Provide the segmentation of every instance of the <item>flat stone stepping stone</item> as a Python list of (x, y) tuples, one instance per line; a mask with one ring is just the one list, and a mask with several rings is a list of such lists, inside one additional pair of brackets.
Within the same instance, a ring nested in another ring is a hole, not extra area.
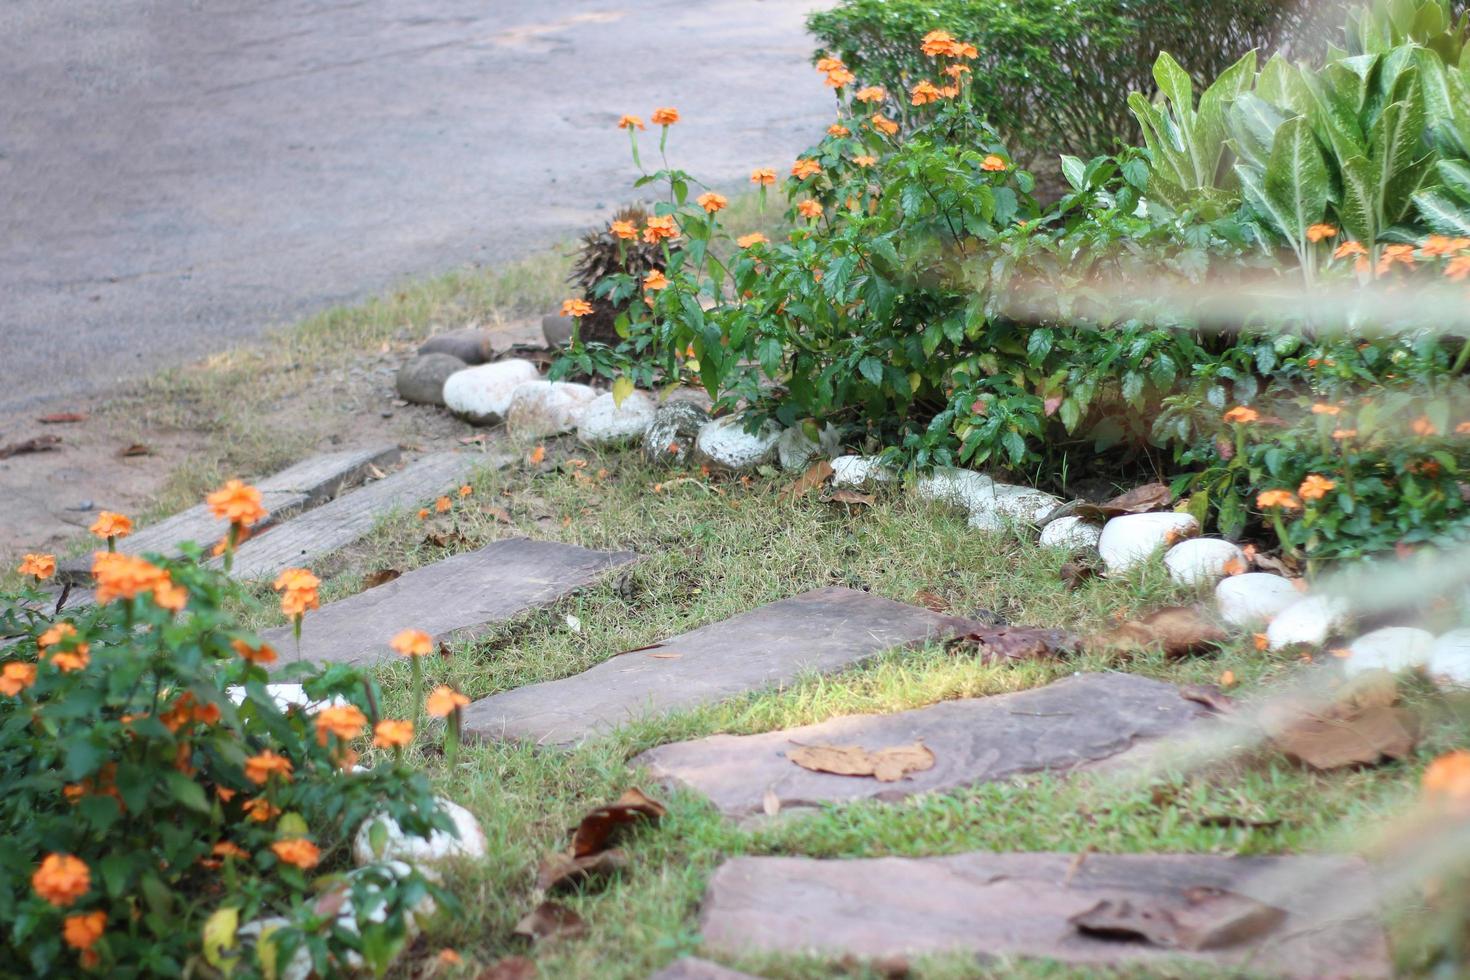
[[(1140, 741), (1167, 735), (1208, 714), (1203, 705), (1184, 699), (1173, 685), (1124, 673), (1095, 673), (1069, 677), (1041, 688), (1015, 693), (943, 702), (895, 714), (846, 716), (803, 727), (748, 736), (720, 735), (657, 747), (633, 759), (665, 783), (684, 786), (705, 795), (724, 815), (739, 818), (762, 814), (768, 794), (773, 794), (785, 810), (866, 799), (890, 801), (925, 793), (945, 791), (1030, 772), (1071, 769), (1122, 753)], [(787, 752), (800, 745), (857, 746), (870, 751), (911, 744), (920, 740), (934, 755), (933, 768), (909, 773), (897, 782), (807, 770), (787, 758)]]
[(733, 970), (705, 959), (693, 957), (682, 957), (651, 976), (648, 980), (760, 980), (752, 975)]
[[(437, 642), (473, 637), (486, 627), (558, 599), (596, 580), (609, 570), (637, 560), (636, 553), (595, 551), (559, 543), (518, 538), (502, 540), (409, 572), (389, 582), (326, 605), (308, 615), (301, 642), (301, 659), (351, 664), (368, 664), (396, 657), (388, 645), (392, 637), (404, 629), (419, 629), (431, 634)], [(264, 631), (260, 637), (275, 646), (281, 655), (278, 666), (294, 661), (295, 646), (290, 626)]]
[(656, 717), (791, 682), (807, 672), (833, 673), (893, 648), (963, 634), (978, 624), (853, 590), (831, 587), (807, 592), (701, 628), (646, 649), (626, 652), (573, 677), (523, 687), (483, 699), (465, 708), (464, 731), (480, 737), (530, 740), (539, 744), (570, 745), (639, 718)]
[(244, 579), (272, 579), (286, 567), (309, 566), (313, 560), (353, 543), (368, 534), (380, 519), (395, 511), (416, 510), (431, 499), (463, 483), (474, 470), (487, 465), (504, 466), (511, 458), (465, 453), (448, 452), (429, 455), (409, 464), (399, 471), (305, 513), (243, 543), (237, 550), (232, 575)]
[[(253, 529), (256, 534), (300, 512), (319, 505), (337, 496), (346, 485), (358, 481), (374, 467), (391, 465), (399, 459), (400, 451), (396, 444), (383, 444), (360, 450), (351, 450), (312, 457), (255, 483), (268, 514), (267, 519)], [(201, 503), (164, 520), (140, 529), (117, 542), (117, 550), (132, 554), (155, 553), (170, 557), (178, 557), (180, 542), (192, 541), (209, 547), (224, 537), (228, 525), (212, 514), (206, 504)], [(91, 584), (91, 557), (64, 562), (58, 569), (58, 580), (80, 584)]]
[[(701, 930), (706, 950), (727, 954), (775, 953), (870, 958), (970, 951), (982, 956), (1032, 956), (1085, 964), (1164, 964), (1172, 957), (1279, 976), (1385, 978), (1391, 976), (1386, 939), (1375, 915), (1374, 886), (1367, 866), (1358, 859), (1329, 856), (1253, 857), (1177, 854), (1099, 855), (974, 852), (945, 857), (824, 860), (794, 857), (743, 857), (727, 861), (714, 872), (704, 899)], [(1127, 899), (1135, 908), (1158, 901), (1183, 904), (1189, 889), (1219, 888), (1283, 910), (1285, 917), (1253, 938), (1202, 950), (1170, 949), (1138, 939), (1102, 938), (1081, 933), (1069, 921), (1105, 900)]]

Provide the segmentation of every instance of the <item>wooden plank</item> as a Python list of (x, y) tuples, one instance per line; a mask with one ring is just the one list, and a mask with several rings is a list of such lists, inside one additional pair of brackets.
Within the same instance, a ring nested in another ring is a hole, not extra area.
[[(502, 540), (407, 573), (394, 580), (310, 612), (301, 645), (301, 659), (352, 664), (367, 664), (394, 657), (387, 643), (400, 630), (412, 628), (431, 633), (437, 642), (473, 637), (492, 625), (554, 601), (596, 580), (607, 571), (637, 560), (632, 552), (601, 552), (553, 542), (517, 538)], [(261, 636), (283, 653), (280, 666), (293, 660), (294, 643), (289, 626), (266, 631)]]
[[(358, 481), (375, 466), (390, 466), (399, 459), (400, 451), (395, 444), (382, 444), (362, 449), (326, 454), (310, 458), (256, 482), (269, 517), (253, 530), (257, 534), (298, 513), (336, 497), (344, 487)], [(207, 546), (219, 541), (226, 529), (224, 524), (202, 503), (139, 530), (118, 541), (118, 550), (132, 554), (155, 553), (170, 557), (179, 556), (179, 543), (191, 541)], [(90, 584), (91, 557), (62, 562), (58, 569), (58, 580), (80, 584)]]
[(824, 588), (783, 600), (669, 640), (655, 647), (619, 655), (579, 675), (508, 691), (473, 703), (464, 714), (464, 732), (481, 737), (531, 740), (539, 744), (569, 745), (641, 717), (655, 717), (794, 681), (807, 671), (835, 672), (893, 648), (970, 632), (976, 623), (844, 588)]
[(232, 575), (244, 579), (268, 579), (288, 567), (309, 565), (314, 560), (357, 541), (368, 534), (381, 519), (395, 512), (418, 509), (431, 499), (464, 482), (473, 470), (488, 464), (504, 466), (511, 457), (492, 457), (469, 453), (447, 452), (427, 456), (412, 462), (399, 471), (328, 502), (245, 542), (237, 551)]

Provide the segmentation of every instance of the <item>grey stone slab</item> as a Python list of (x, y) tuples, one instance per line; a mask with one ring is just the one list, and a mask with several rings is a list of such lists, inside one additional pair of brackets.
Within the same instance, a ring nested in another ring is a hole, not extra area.
[(554, 745), (569, 745), (639, 718), (655, 717), (787, 683), (810, 671), (830, 674), (893, 648), (965, 633), (978, 624), (852, 590), (823, 587), (672, 638), (654, 648), (624, 653), (575, 676), (512, 690), (480, 700), (465, 710), (465, 731), (481, 737), (519, 739)]
[(682, 957), (651, 976), (648, 980), (760, 980), (752, 976), (697, 957)]
[[(268, 514), (267, 519), (252, 530), (256, 535), (294, 515), (336, 497), (345, 487), (359, 480), (375, 466), (389, 466), (397, 461), (400, 452), (396, 444), (382, 444), (367, 448), (320, 455), (301, 462), (255, 483)], [(188, 540), (208, 546), (221, 539), (228, 527), (202, 503), (141, 529), (117, 542), (118, 550), (131, 554), (156, 553), (171, 557), (179, 555), (179, 544)], [(90, 584), (91, 557), (65, 561), (58, 569), (58, 579), (81, 584)]]
[[(984, 956), (1042, 957), (1079, 964), (1164, 964), (1172, 957), (1288, 977), (1383, 978), (1392, 976), (1385, 937), (1377, 918), (1372, 877), (1361, 860), (1331, 856), (1245, 857), (1179, 854), (1092, 855), (975, 852), (944, 857), (823, 860), (794, 857), (747, 857), (728, 860), (713, 874), (704, 899), (701, 926), (706, 950), (726, 954), (775, 953), (870, 958), (968, 951)], [(1285, 920), (1255, 939), (1204, 951), (1169, 950), (1140, 941), (1095, 938), (1078, 932), (1067, 920), (1092, 908), (1099, 900), (1122, 895), (1144, 903), (1161, 897), (1181, 902), (1187, 890), (1199, 887), (1223, 889), (1284, 910)]]
[[(1042, 770), (1067, 770), (1121, 753), (1140, 741), (1166, 735), (1207, 714), (1202, 705), (1183, 699), (1172, 685), (1124, 673), (1096, 673), (1070, 677), (1041, 688), (1016, 693), (944, 702), (895, 714), (846, 716), (799, 728), (745, 736), (721, 735), (661, 746), (634, 759), (662, 782), (688, 787), (704, 795), (726, 816), (743, 817), (761, 814), (768, 791), (779, 799), (783, 810), (865, 799), (894, 800)], [(920, 740), (935, 755), (935, 766), (895, 782), (809, 771), (785, 757), (793, 745), (853, 745), (872, 750), (908, 744)]]
[[(484, 547), (411, 571), (389, 582), (327, 605), (309, 614), (309, 627), (302, 632), (301, 657), (313, 661), (364, 665), (395, 656), (387, 644), (401, 629), (421, 629), (439, 641), (472, 637), (486, 627), (551, 602), (590, 583), (612, 569), (638, 560), (632, 552), (601, 552), (558, 543), (517, 538), (498, 541)], [(284, 654), (278, 665), (293, 661), (294, 641), (289, 626), (263, 632), (262, 637)]]
[(511, 457), (493, 457), (470, 453), (445, 452), (422, 457), (397, 472), (344, 495), (249, 539), (238, 549), (233, 569), (233, 576), (244, 579), (268, 579), (287, 567), (308, 566), (313, 560), (362, 539), (384, 517), (396, 511), (416, 510), (435, 497), (463, 483), (475, 469), (488, 465), (503, 466)]

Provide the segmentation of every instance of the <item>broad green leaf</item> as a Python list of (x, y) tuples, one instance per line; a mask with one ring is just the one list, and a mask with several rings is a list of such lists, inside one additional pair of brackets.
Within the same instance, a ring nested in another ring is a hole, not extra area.
[(1372, 166), (1364, 156), (1354, 156), (1339, 161), (1341, 177), (1341, 192), (1337, 207), (1340, 222), (1348, 237), (1370, 245), (1378, 238), (1376, 187)]
[(1281, 109), (1302, 113), (1307, 111), (1309, 104), (1309, 96), (1300, 78), (1298, 69), (1277, 53), (1266, 63), (1257, 79), (1255, 93)]
[(1470, 206), (1470, 164), (1460, 160), (1440, 160), (1436, 165), (1436, 173), (1445, 188), (1453, 195)]
[(1246, 162), (1261, 168), (1265, 166), (1276, 131), (1285, 118), (1273, 104), (1253, 93), (1246, 92), (1240, 95), (1230, 107), (1229, 120), (1235, 152)]
[(1413, 203), (1430, 228), (1442, 235), (1470, 237), (1470, 206), (1462, 204), (1452, 198), (1441, 189), (1437, 188), (1413, 194)]
[(211, 812), (211, 807), (201, 785), (182, 773), (170, 770), (163, 773), (162, 778), (171, 796), (183, 806), (196, 812), (207, 814)]
[(1060, 157), (1062, 174), (1071, 186), (1077, 190), (1085, 189), (1084, 173), (1086, 165), (1079, 157), (1063, 154)]
[(614, 401), (615, 406), (620, 407), (623, 402), (628, 396), (632, 394), (635, 388), (634, 381), (625, 375), (621, 375), (613, 383), (611, 391)]
[(1278, 129), (1266, 170), (1264, 184), (1265, 195), (1272, 203), (1271, 216), (1279, 223), (1278, 229), (1299, 250), (1307, 227), (1322, 220), (1329, 194), (1329, 175), (1319, 146), (1305, 118), (1300, 116), (1287, 121)]
[(1414, 85), (1409, 98), (1384, 106), (1370, 134), (1370, 161), (1374, 169), (1379, 225), (1385, 226), (1396, 221), (1406, 210), (1411, 196), (1418, 188), (1423, 172), (1420, 150), (1424, 127), (1423, 101)]
[(1194, 116), (1194, 106), (1192, 88), (1192, 81), (1188, 73), (1166, 52), (1161, 52), (1155, 62), (1152, 73), (1160, 92), (1172, 102), (1174, 110), (1180, 120), (1186, 122)]
[(217, 910), (206, 919), (202, 929), (202, 940), (203, 954), (206, 962), (217, 969), (227, 977), (231, 974), (236, 964), (236, 958), (232, 956), (225, 956), (223, 952), (234, 947), (239, 921), (239, 909), (226, 907)]

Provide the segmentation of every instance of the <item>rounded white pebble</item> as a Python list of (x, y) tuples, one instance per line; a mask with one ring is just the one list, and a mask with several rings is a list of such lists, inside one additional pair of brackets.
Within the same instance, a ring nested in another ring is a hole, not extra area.
[(1228, 566), (1234, 562), (1240, 570), (1247, 566), (1246, 556), (1240, 548), (1231, 542), (1215, 538), (1197, 538), (1184, 541), (1176, 545), (1166, 553), (1164, 561), (1172, 579), (1179, 584), (1193, 586), (1213, 583), (1228, 574)]
[(1043, 547), (1061, 548), (1073, 553), (1084, 552), (1096, 548), (1101, 536), (1101, 528), (1076, 516), (1065, 516), (1050, 522), (1040, 531), (1039, 542)]
[(1428, 663), (1434, 640), (1433, 635), (1422, 629), (1410, 627), (1385, 627), (1365, 634), (1347, 645), (1349, 655), (1343, 662), (1344, 672), (1350, 677), (1368, 670), (1380, 669), (1393, 673), (1421, 668)]
[(1198, 521), (1189, 514), (1174, 512), (1159, 512), (1118, 516), (1108, 521), (1099, 537), (1098, 548), (1108, 572), (1114, 574), (1130, 570), (1144, 563), (1159, 549), (1198, 534), (1201, 530)]
[(1461, 628), (1444, 634), (1433, 643), (1426, 666), (1427, 673), (1440, 688), (1470, 688), (1470, 629)]
[(1240, 629), (1253, 628), (1269, 621), (1282, 611), (1301, 599), (1302, 595), (1289, 579), (1272, 573), (1252, 572), (1225, 578), (1216, 586), (1215, 595), (1220, 616), (1228, 625)]
[[(352, 855), (358, 866), (383, 861), (403, 861), (418, 867), (431, 867), (445, 860), (482, 859), (488, 851), (488, 842), (482, 829), (472, 814), (463, 807), (441, 797), (437, 801), (438, 808), (452, 819), (457, 835), (436, 829), (427, 837), (411, 836), (384, 813), (365, 819), (353, 838)], [(373, 847), (372, 832), (375, 824), (383, 825), (382, 852), (378, 854)]]
[(1347, 603), (1342, 598), (1326, 596), (1309, 596), (1298, 600), (1278, 613), (1267, 628), (1268, 646), (1273, 651), (1300, 644), (1321, 645), (1332, 632), (1346, 621), (1349, 611)]

